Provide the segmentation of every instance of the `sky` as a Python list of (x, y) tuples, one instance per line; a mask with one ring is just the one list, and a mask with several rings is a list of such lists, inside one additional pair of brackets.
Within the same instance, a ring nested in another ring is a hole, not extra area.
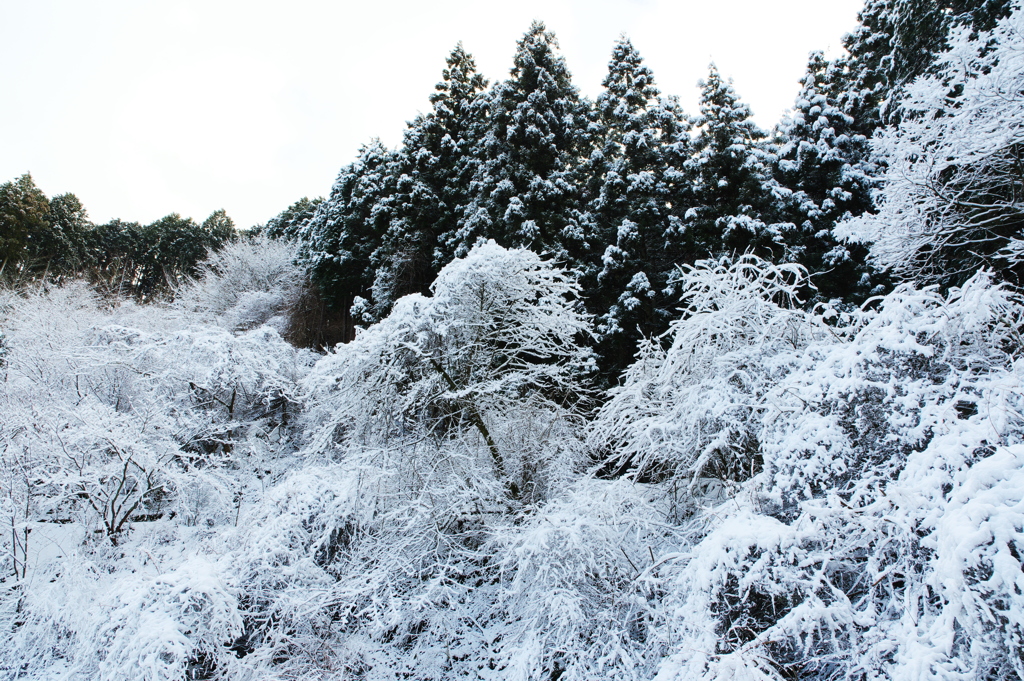
[(265, 222), (301, 197), (327, 196), (340, 168), (353, 160), (360, 146), (375, 138), (396, 147), (408, 120), (430, 109), (429, 99), (451, 49), (461, 40), (489, 81), (507, 78), (518, 40), (536, 18), (556, 34), (576, 86), (592, 100), (600, 93), (612, 47), (621, 34), (629, 37), (651, 69), (661, 92), (679, 96), (686, 112), (697, 114), (698, 83), (713, 60), (764, 128), (771, 128), (793, 103), (811, 50), (840, 54), (842, 36), (854, 28), (862, 0), (525, 0), (503, 3), (462, 0), (363, 0), (267, 2), (260, 0), (0, 0), (0, 183), (28, 173), (49, 197), (71, 191), (83, 201), (94, 223), (116, 218), (147, 223), (173, 212), (198, 220), (223, 207), (240, 228)]

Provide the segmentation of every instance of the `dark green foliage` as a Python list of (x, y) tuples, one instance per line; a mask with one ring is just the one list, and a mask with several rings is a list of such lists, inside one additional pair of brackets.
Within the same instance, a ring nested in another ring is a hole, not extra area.
[(510, 79), (497, 85), (489, 96), (485, 121), (472, 152), (478, 163), (470, 188), (471, 194), (458, 235), (457, 253), (463, 253), (480, 238), (492, 238), (505, 247), (529, 247), (538, 252), (549, 251), (572, 262), (581, 262), (595, 247), (580, 218), (582, 177), (579, 172), (582, 160), (589, 156), (588, 108), (573, 84), (563, 59), (557, 51), (557, 41), (541, 22), (535, 22), (518, 44)]
[(45, 266), (53, 272), (62, 273), (71, 273), (80, 271), (89, 264), (90, 256), (88, 249), (89, 233), (93, 226), (88, 219), (87, 211), (79, 199), (72, 193), (57, 195), (50, 200), (48, 217), (49, 229), (43, 234), (35, 245), (36, 250), (35, 259), (47, 262)]
[(780, 226), (776, 223), (779, 192), (771, 176), (770, 165), (774, 159), (773, 150), (766, 141), (766, 135), (750, 120), (751, 112), (748, 106), (740, 101), (729, 82), (723, 79), (713, 64), (706, 80), (701, 82), (700, 117), (697, 121), (698, 132), (694, 140), (694, 153), (689, 163), (693, 178), (693, 201), (683, 217), (683, 244), (689, 261), (724, 253), (754, 252), (763, 257), (776, 260), (782, 255)]
[(871, 190), (877, 186), (878, 167), (871, 157), (869, 140), (854, 129), (854, 118), (840, 109), (836, 67), (815, 52), (810, 58), (807, 74), (791, 115), (779, 128), (779, 149), (774, 171), (777, 181), (791, 192), (784, 211), (785, 221), (792, 225), (783, 232), (786, 249), (785, 260), (802, 264), (811, 275), (811, 283), (818, 288), (813, 299), (861, 301), (872, 291), (871, 271), (866, 262), (867, 249), (864, 245), (838, 243), (832, 231), (837, 222), (845, 217), (858, 215), (871, 209)]
[(20, 264), (36, 250), (33, 246), (49, 228), (49, 202), (46, 196), (35, 184), (30, 174), (26, 173), (16, 180), (0, 185), (0, 265), (5, 269), (10, 264)]
[(666, 329), (668, 321), (675, 316), (676, 297), (670, 294), (668, 284), (682, 255), (674, 247), (673, 232), (678, 220), (675, 214), (686, 199), (690, 184), (683, 167), (689, 152), (689, 123), (673, 100), (661, 100), (652, 75), (629, 40), (621, 39), (614, 48), (603, 90), (596, 103), (598, 149), (592, 156), (589, 171), (595, 181), (589, 205), (589, 216), (598, 244), (604, 244), (600, 262), (593, 263), (588, 306), (598, 319), (599, 351), (609, 372), (616, 375), (632, 360), (639, 337), (657, 335)]
[(917, 77), (928, 73), (938, 54), (947, 48), (946, 37), (950, 28), (964, 25), (975, 31), (991, 31), (998, 19), (1008, 15), (1012, 4), (1011, 0), (868, 0), (859, 14), (859, 26), (844, 38), (844, 44), (849, 54), (836, 62), (843, 73), (839, 98), (843, 110), (853, 118), (855, 130), (868, 137), (881, 125), (897, 122), (901, 114), (898, 104), (903, 88)]
[(106, 289), (117, 294), (148, 300), (173, 291), (184, 279), (195, 274), (197, 265), (204, 259), (209, 251), (218, 249), (229, 240), (235, 238), (233, 223), (223, 210), (217, 210), (202, 225), (174, 213), (146, 226), (133, 222), (114, 220), (106, 224), (97, 226), (89, 232), (89, 247), (91, 254), (92, 277)]
[(62, 194), (50, 199), (35, 185), (29, 173), (0, 187), (0, 271), (6, 271), (8, 276), (27, 278), (42, 276), (58, 277), (79, 272), (89, 264), (88, 239), (92, 227), (83, 204), (73, 193)]
[(201, 225), (174, 213), (147, 226), (115, 219), (104, 225), (93, 225), (82, 202), (72, 193), (61, 194), (49, 199), (34, 183), (30, 175), (25, 175), (0, 187), (0, 272), (13, 279), (28, 280), (40, 278), (88, 277), (108, 291), (147, 300), (171, 292), (185, 278), (194, 275), (196, 267), (211, 249), (216, 249), (235, 236), (234, 223), (223, 210), (214, 211)]

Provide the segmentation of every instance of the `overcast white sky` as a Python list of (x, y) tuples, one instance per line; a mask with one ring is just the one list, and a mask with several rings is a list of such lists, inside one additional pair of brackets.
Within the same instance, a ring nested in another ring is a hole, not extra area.
[(535, 18), (543, 20), (558, 37), (576, 84), (591, 99), (599, 93), (613, 42), (625, 32), (644, 57), (663, 93), (679, 95), (687, 112), (696, 113), (697, 84), (712, 59), (729, 76), (763, 128), (770, 128), (794, 100), (809, 51), (839, 52), (841, 36), (853, 28), (863, 0), (524, 0), (497, 3), (462, 0), (293, 1), (227, 0), (0, 0), (0, 183), (29, 171), (48, 196), (71, 191), (83, 201), (95, 223), (118, 217), (147, 223), (174, 211), (200, 220), (221, 207), (242, 227), (265, 221), (302, 196), (326, 195), (339, 169), (353, 159), (358, 147), (376, 136), (392, 147), (400, 141), (405, 121), (430, 108), (428, 99), (452, 48), (460, 39), (490, 81), (507, 77), (517, 40)]

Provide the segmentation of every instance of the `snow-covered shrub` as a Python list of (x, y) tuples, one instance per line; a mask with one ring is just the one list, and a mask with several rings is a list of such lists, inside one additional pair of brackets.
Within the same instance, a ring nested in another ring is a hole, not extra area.
[(225, 647), (242, 633), (235, 594), (223, 579), (231, 573), (218, 564), (188, 556), (219, 545), (211, 538), (242, 520), (261, 502), (265, 480), (286, 465), (277, 460), (293, 450), (299, 384), (309, 367), (311, 355), (288, 346), (269, 326), (235, 334), (218, 326), (182, 326), (182, 314), (170, 308), (123, 305), (99, 300), (86, 285), (75, 284), (4, 293), (0, 301), (0, 324), (7, 335), (9, 351), (0, 386), (0, 552), (0, 633), (10, 645), (0, 646), (0, 677), (11, 673), (29, 678), (179, 679), (227, 670), (235, 655)]
[(241, 632), (241, 619), (237, 611), (235, 594), (224, 584), (216, 565), (202, 558), (195, 557), (187, 560), (173, 570), (150, 579), (124, 578), (113, 598), (104, 604), (109, 609), (93, 640), (99, 660), (97, 677), (113, 681), (127, 678), (172, 681), (211, 671), (230, 663), (228, 658), (234, 654), (227, 647)]
[(683, 539), (678, 529), (664, 523), (665, 509), (657, 502), (658, 492), (623, 480), (605, 481), (586, 478), (576, 483), (517, 528), (507, 527), (495, 533), (494, 551), (502, 565), (497, 618), (492, 619), (493, 665), (502, 670), (501, 679), (530, 679), (644, 679), (652, 676), (669, 643), (658, 630), (663, 623), (660, 603), (663, 596), (663, 582), (657, 557), (673, 551)]
[(1022, 301), (981, 273), (946, 296), (905, 285), (879, 302), (877, 311), (860, 313), (846, 341), (826, 337), (791, 355), (789, 371), (766, 393), (766, 409), (753, 423), (765, 469), (743, 485), (739, 494), (708, 516), (709, 533), (680, 562), (672, 601), (674, 653), (658, 679), (785, 678), (1024, 679), (1024, 571), (1024, 396), (1021, 329), (1024, 321)]
[[(256, 675), (311, 676), (332, 673), (370, 678), (466, 679), (539, 680), (559, 673), (563, 679), (649, 679), (665, 648), (657, 632), (660, 568), (651, 561), (679, 538), (660, 521), (663, 511), (645, 489), (623, 481), (584, 480), (563, 490), (559, 497), (525, 518), (510, 518), (494, 505), (483, 507), (477, 483), (468, 484), (453, 467), (421, 466), (422, 486), (414, 490), (396, 483), (383, 452), (366, 452), (340, 463), (296, 472), (275, 490), (235, 556), (238, 589), (244, 594), (246, 656), (238, 663)], [(409, 458), (424, 454), (410, 449)]]
[(643, 342), (636, 359), (624, 375), (622, 385), (611, 390), (589, 432), (592, 445), (607, 452), (622, 470), (631, 470), (634, 475), (668, 475), (689, 480), (695, 485), (702, 476), (727, 481), (743, 481), (761, 468), (756, 422), (758, 414), (771, 407), (764, 399), (792, 360), (792, 354), (829, 332), (817, 319), (796, 307), (798, 290), (806, 281), (804, 270), (794, 265), (776, 266), (749, 254), (735, 260), (703, 261), (681, 271), (683, 317), (672, 323), (664, 338), (670, 342), (664, 350), (661, 337)]
[(298, 300), (306, 278), (303, 268), (296, 264), (297, 247), (293, 242), (272, 239), (262, 235), (252, 238), (241, 238), (210, 254), (200, 266), (198, 277), (177, 293), (176, 304), (185, 310), (200, 315), (201, 319), (214, 321), (231, 330), (251, 329), (276, 319), (275, 328), (283, 332), (285, 321), (282, 315)]
[(993, 269), (1015, 284), (1021, 284), (1024, 211), (1021, 153), (1024, 148), (1024, 13), (1018, 8), (991, 32), (973, 36), (969, 27), (956, 29), (949, 38), (950, 50), (938, 59), (938, 72), (909, 84), (901, 109), (908, 113), (897, 127), (878, 132), (871, 141), (877, 152), (886, 159), (887, 169), (877, 199), (878, 215), (866, 214), (836, 227), (839, 235), (871, 243), (871, 254), (878, 264), (908, 278), (945, 283), (962, 283), (981, 267)]
[(552, 479), (540, 473), (545, 467), (555, 477), (576, 456), (568, 430), (578, 403), (587, 396), (583, 376), (591, 356), (578, 342), (590, 327), (578, 304), (579, 287), (572, 276), (527, 249), (507, 250), (492, 242), (477, 245), (465, 258), (456, 260), (440, 271), (430, 298), (414, 294), (398, 300), (388, 318), (362, 331), (352, 343), (339, 347), (319, 363), (306, 382), (311, 394), (311, 418), (322, 424), (318, 447), (322, 450), (340, 436), (346, 443), (372, 446), (422, 437), (447, 438), (479, 437), (490, 458), (494, 476), (508, 484), (512, 497), (535, 497)]

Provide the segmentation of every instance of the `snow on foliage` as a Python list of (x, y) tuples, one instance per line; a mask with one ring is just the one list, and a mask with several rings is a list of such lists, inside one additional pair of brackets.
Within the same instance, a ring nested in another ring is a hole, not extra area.
[(206, 320), (215, 321), (231, 330), (251, 329), (268, 323), (279, 331), (284, 331), (284, 321), (281, 315), (297, 300), (306, 277), (303, 268), (296, 264), (298, 249), (294, 242), (273, 239), (263, 235), (255, 237), (239, 239), (210, 254), (206, 261), (200, 264), (197, 278), (178, 291), (176, 302), (180, 308), (200, 315)]
[(687, 478), (695, 484), (702, 475), (728, 482), (749, 478), (759, 466), (758, 440), (750, 425), (768, 405), (764, 400), (793, 353), (828, 332), (816, 319), (796, 307), (798, 290), (807, 280), (802, 269), (794, 265), (774, 266), (751, 255), (734, 260), (704, 261), (681, 271), (683, 317), (669, 325), (667, 350), (662, 348), (661, 339), (650, 339), (642, 344), (635, 363), (626, 371), (621, 386), (612, 389), (590, 430), (590, 441), (595, 448), (610, 447), (621, 470), (632, 469), (635, 475), (667, 474)]
[(1024, 675), (1020, 654), (1024, 621), (1024, 579), (1020, 558), (1024, 545), (1024, 476), (1022, 470), (1021, 300), (981, 273), (947, 296), (905, 285), (853, 320), (843, 339), (826, 336), (791, 354), (788, 370), (766, 394), (767, 409), (751, 423), (764, 460), (763, 471), (743, 484), (733, 498), (707, 519), (709, 531), (680, 564), (671, 601), (676, 652), (660, 672), (659, 679), (781, 678), (798, 672), (811, 678), (970, 678), (1011, 679)]
[[(492, 475), (509, 486), (511, 497), (542, 495), (541, 487), (570, 472), (573, 453), (547, 444), (573, 440), (564, 435), (586, 395), (584, 374), (589, 368), (590, 354), (577, 343), (590, 329), (578, 302), (579, 288), (571, 276), (527, 249), (507, 250), (490, 241), (474, 247), (465, 258), (455, 260), (439, 273), (430, 299), (416, 294), (398, 300), (388, 318), (362, 331), (352, 343), (340, 347), (318, 364), (306, 382), (311, 394), (310, 412), (323, 433), (315, 446), (322, 451), (340, 437), (345, 442), (372, 446), (403, 439), (480, 437), (489, 454)], [(562, 463), (571, 464), (569, 469), (559, 470)]]
[(920, 78), (908, 87), (902, 106), (908, 114), (898, 126), (878, 133), (872, 140), (877, 152), (887, 159), (888, 168), (876, 200), (880, 208), (878, 215), (864, 215), (838, 227), (838, 235), (872, 243), (871, 253), (879, 264), (903, 276), (959, 284), (982, 266), (1009, 273), (1007, 278), (1019, 285), (1021, 273), (1022, 218), (1020, 152), (1024, 137), (1024, 12), (1017, 10), (989, 33), (974, 36), (968, 28), (955, 29), (950, 38), (950, 49), (937, 61), (938, 74)]
[(1024, 302), (985, 271), (947, 292), (905, 284), (854, 314), (796, 308), (804, 271), (747, 257), (700, 263), (680, 273), (682, 315), (662, 339), (651, 339), (584, 430), (587, 318), (578, 311), (574, 278), (535, 254), (484, 243), (442, 271), (430, 296), (399, 299), (392, 314), (316, 362), (283, 343), (269, 326), (241, 332), (188, 323), (180, 309), (104, 305), (82, 285), (1, 294), (6, 348), (0, 404), (0, 547), (0, 674), (5, 678), (661, 679), (1020, 679), (1024, 673), (1024, 417)]
[[(698, 681), (810, 679), (1024, 681), (1024, 300), (1011, 283), (1020, 262), (1018, 172), (1021, 24), (1019, 11), (988, 34), (956, 33), (936, 75), (910, 86), (904, 121), (878, 139), (890, 162), (879, 215), (846, 223), (848, 232), (874, 241), (873, 255), (893, 270), (940, 282), (908, 281), (856, 310), (808, 309), (797, 297), (809, 288), (805, 269), (744, 255), (685, 266), (666, 289), (637, 268), (625, 288), (627, 305), (680, 291), (678, 315), (663, 335), (645, 340), (617, 386), (600, 396), (592, 389), (591, 318), (581, 311), (579, 275), (533, 252), (482, 241), (439, 271), (430, 293), (399, 297), (388, 315), (320, 358), (285, 344), (275, 327), (303, 284), (291, 245), (264, 240), (237, 242), (212, 257), (172, 305), (140, 305), (100, 298), (83, 282), (0, 293), (0, 679), (400, 679)], [(361, 279), (358, 256), (341, 260), (324, 282)], [(523, 218), (527, 232), (551, 226)]]
[[(237, 334), (212, 326), (181, 327), (185, 319), (173, 309), (104, 302), (80, 282), (71, 285), (0, 293), (0, 326), (4, 327), (6, 354), (0, 398), (0, 520), (6, 528), (0, 542), (0, 629), (11, 642), (0, 653), (0, 671), (24, 673), (26, 678), (175, 679), (223, 664), (227, 652), (223, 645), (241, 632), (236, 599), (221, 568), (195, 556), (202, 551), (211, 527), (229, 527), (245, 505), (257, 500), (262, 477), (296, 406), (299, 381), (308, 369), (309, 356), (290, 347), (268, 326)], [(277, 443), (267, 435), (277, 430)]]

